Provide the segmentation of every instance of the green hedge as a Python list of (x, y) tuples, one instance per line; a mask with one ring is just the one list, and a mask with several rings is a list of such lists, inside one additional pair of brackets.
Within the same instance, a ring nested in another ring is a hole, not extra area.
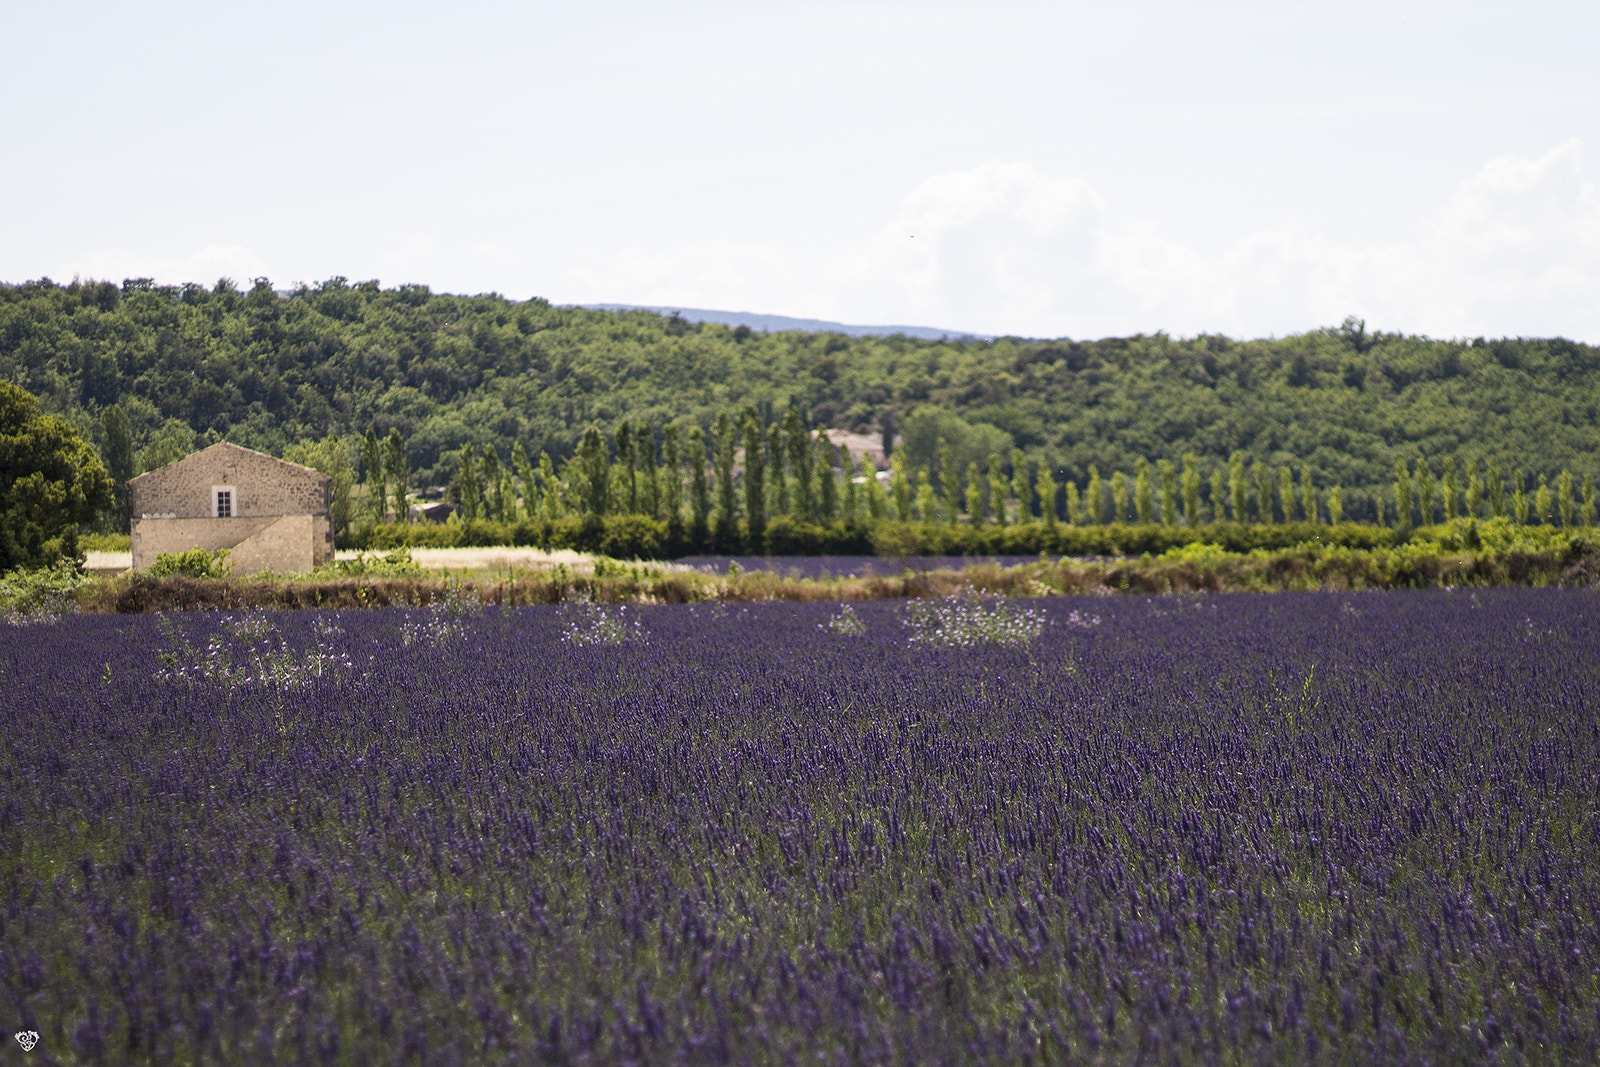
[(639, 514), (600, 518), (528, 519), (512, 524), (479, 520), (433, 524), (368, 526), (346, 532), (340, 539), (339, 548), (381, 551), (402, 547), (429, 548), (524, 546), (548, 550), (571, 549), (622, 559), (668, 559), (697, 554), (749, 555), (871, 555), (875, 546), (867, 528), (856, 524), (827, 525), (800, 523), (783, 516), (769, 524), (759, 539), (751, 539), (747, 525), (740, 522), (735, 540), (719, 541), (713, 535), (697, 541), (690, 531)]
[(1156, 524), (1050, 525), (1038, 522), (1002, 527), (939, 523), (815, 524), (780, 516), (769, 523), (758, 539), (741, 522), (732, 540), (695, 539), (689, 530), (644, 516), (628, 515), (499, 523), (482, 520), (436, 524), (366, 526), (340, 536), (340, 548), (381, 551), (402, 547), (431, 548), (526, 546), (548, 550), (571, 549), (622, 559), (670, 559), (699, 554), (739, 555), (1024, 556), (1117, 557), (1155, 556), (1189, 544), (1211, 544), (1236, 554), (1305, 546), (1367, 550), (1411, 544), (1438, 544), (1450, 550), (1560, 550), (1574, 538), (1592, 537), (1595, 531), (1543, 526), (1516, 526), (1503, 519), (1483, 521), (1460, 519), (1444, 525), (1403, 530), (1347, 522), (1336, 526), (1305, 523), (1266, 524), (1216, 523), (1194, 528)]
[(530, 519), (511, 524), (479, 520), (438, 524), (366, 526), (341, 536), (340, 548), (382, 551), (400, 547), (427, 548), (518, 546), (586, 551), (623, 559), (667, 559), (698, 554), (744, 555), (1029, 556), (1037, 555), (1122, 557), (1161, 553), (1186, 544), (1215, 544), (1234, 554), (1312, 544), (1360, 549), (1384, 548), (1419, 539), (1439, 540), (1436, 528), (1402, 531), (1350, 522), (1335, 526), (1301, 523), (1263, 525), (1222, 522), (1194, 528), (1153, 524), (1115, 524), (1092, 526), (1034, 523), (1001, 527), (938, 523), (817, 524), (800, 522), (786, 516), (773, 519), (757, 539), (742, 522), (733, 541), (696, 540), (689, 531), (638, 514), (600, 518)]
[(1035, 523), (1003, 527), (916, 523), (881, 523), (873, 532), (873, 544), (880, 555), (1015, 556), (1037, 555), (1115, 557), (1157, 555), (1187, 544), (1215, 544), (1232, 553), (1286, 548), (1304, 544), (1366, 548), (1389, 547), (1407, 536), (1386, 528), (1349, 523), (1333, 526), (1302, 523), (1264, 525), (1223, 522), (1193, 528), (1152, 524), (1114, 524), (1087, 526)]

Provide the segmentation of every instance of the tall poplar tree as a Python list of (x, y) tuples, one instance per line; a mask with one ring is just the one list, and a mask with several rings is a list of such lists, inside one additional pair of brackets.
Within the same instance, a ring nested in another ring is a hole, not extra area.
[(384, 442), (384, 463), (387, 482), (393, 497), (393, 513), (397, 522), (409, 523), (410, 519), (408, 499), (410, 479), (409, 465), (404, 439), (397, 428), (392, 428)]
[(734, 479), (736, 444), (736, 432), (731, 417), (726, 410), (718, 415), (715, 434), (715, 459), (717, 486), (718, 510), (716, 534), (719, 547), (730, 550), (736, 544), (738, 537), (736, 489)]
[(795, 512), (802, 521), (809, 522), (815, 518), (815, 501), (813, 467), (813, 452), (809, 433), (797, 409), (791, 407), (786, 414), (784, 423), (787, 439), (788, 456), (796, 487)]
[(1252, 461), (1251, 469), (1256, 491), (1257, 518), (1260, 523), (1269, 524), (1274, 523), (1274, 511), (1272, 501), (1272, 481), (1269, 469), (1261, 459)]
[(749, 546), (758, 551), (764, 546), (766, 519), (766, 492), (763, 456), (764, 434), (753, 410), (747, 409), (743, 417), (744, 473), (743, 483)]
[(1243, 453), (1235, 450), (1229, 458), (1228, 487), (1231, 498), (1231, 517), (1234, 522), (1243, 523), (1248, 521), (1248, 491), (1246, 485)]
[(482, 463), (482, 477), (485, 517), (497, 522), (505, 522), (506, 493), (502, 466), (493, 444), (485, 445)]
[(1282, 522), (1287, 523), (1294, 521), (1295, 492), (1295, 483), (1290, 465), (1285, 464), (1280, 467), (1278, 492), (1279, 496), (1279, 504), (1282, 515)]
[(461, 448), (458, 454), (458, 469), (455, 481), (456, 501), (461, 507), (464, 518), (469, 521), (476, 520), (481, 516), (483, 503), (483, 491), (474, 446), (469, 443)]
[(1191, 452), (1182, 456), (1182, 487), (1186, 525), (1192, 529), (1200, 525), (1200, 493), (1201, 481), (1198, 468), (1198, 457)]
[(1139, 523), (1143, 525), (1152, 523), (1154, 519), (1154, 502), (1147, 458), (1141, 456), (1136, 463), (1135, 488), (1135, 507)]
[(1303, 465), (1301, 475), (1301, 490), (1300, 495), (1302, 519), (1307, 522), (1314, 524), (1320, 522), (1316, 490), (1314, 486), (1312, 473), (1309, 465)]
[(1416, 468), (1416, 496), (1422, 526), (1433, 525), (1435, 518), (1435, 483), (1426, 455), (1419, 457)]
[(1174, 465), (1170, 459), (1161, 459), (1158, 464), (1161, 487), (1161, 510), (1163, 525), (1175, 526), (1179, 523), (1178, 486)]
[(953, 448), (949, 441), (941, 438), (938, 451), (944, 504), (948, 522), (955, 523), (962, 509), (960, 472), (956, 467)]
[(636, 424), (634, 453), (639, 471), (640, 490), (639, 495), (642, 512), (654, 519), (661, 519), (661, 500), (655, 439), (653, 429), (642, 419)]
[(584, 484), (582, 488), (582, 505), (586, 516), (603, 517), (609, 513), (611, 500), (610, 485), (610, 459), (604, 438), (597, 427), (592, 425), (585, 430), (578, 452), (577, 462)]
[(661, 483), (663, 505), (666, 515), (669, 539), (674, 542), (681, 541), (684, 532), (683, 517), (683, 494), (682, 459), (680, 447), (680, 428), (675, 422), (666, 426), (663, 431), (664, 464)]
[(1002, 527), (1007, 525), (1007, 499), (1009, 483), (1001, 467), (1001, 458), (998, 452), (991, 452), (988, 459), (988, 476), (990, 488), (990, 506), (995, 524)]
[(1506, 516), (1505, 486), (1503, 473), (1497, 462), (1491, 462), (1488, 469), (1488, 499), (1491, 519)]
[(1574, 483), (1573, 476), (1569, 470), (1563, 469), (1558, 476), (1556, 496), (1557, 509), (1562, 527), (1570, 527), (1574, 525), (1576, 514), (1574, 495)]
[(617, 477), (619, 484), (622, 508), (625, 514), (634, 514), (638, 512), (638, 488), (636, 483), (635, 444), (634, 432), (628, 421), (624, 419), (619, 425), (615, 433)]
[[(504, 523), (514, 522), (516, 518), (515, 495), (511, 468), (497, 462), (497, 469), (495, 473), (495, 509), (497, 521)], [(494, 454), (494, 447), (490, 445), (485, 448), (490, 454)]]
[(767, 430), (767, 475), (770, 486), (771, 510), (773, 515), (789, 515), (792, 511), (790, 491), (790, 479), (787, 471), (784, 427), (775, 421)]
[(1032, 518), (1032, 503), (1033, 491), (1028, 481), (1025, 455), (1021, 449), (1013, 448), (1011, 452), (1011, 492), (1017, 503), (1016, 521), (1019, 525), (1030, 522)]
[[(818, 506), (820, 519), (825, 523), (833, 523), (838, 519), (839, 499), (838, 475), (835, 470), (837, 451), (826, 434), (817, 434), (816, 439), (816, 468), (818, 476)], [(848, 478), (848, 469), (844, 474)]]
[(984, 510), (982, 490), (980, 484), (980, 475), (978, 463), (974, 460), (969, 462), (967, 477), (966, 496), (969, 525), (976, 526), (983, 524), (984, 518)]
[[(1036, 488), (1040, 503), (1041, 518), (1046, 525), (1054, 527), (1058, 520), (1058, 488), (1051, 465), (1048, 461), (1041, 461), (1038, 466)], [(1072, 510), (1068, 510), (1068, 522), (1072, 522)], [(1075, 486), (1073, 486), (1073, 495), (1075, 499)]]
[(379, 439), (374, 428), (369, 426), (362, 441), (361, 452), (363, 480), (366, 487), (374, 521), (380, 523), (385, 521), (388, 501), (383, 469)]
[(703, 430), (697, 425), (690, 428), (688, 442), (688, 458), (690, 474), (690, 499), (692, 515), (692, 536), (696, 544), (705, 545), (710, 537), (711, 492), (707, 476), (707, 451)]
[(1396, 528), (1403, 529), (1409, 528), (1413, 521), (1413, 483), (1407, 463), (1404, 459), (1397, 459), (1395, 464), (1394, 487), (1396, 506)]
[(856, 481), (860, 470), (847, 445), (841, 445), (839, 449), (839, 461), (843, 484), (843, 521), (852, 524), (860, 521), (860, 498)]
[(1089, 521), (1097, 526), (1104, 523), (1104, 489), (1097, 466), (1092, 464), (1088, 467), (1089, 475), (1086, 492), (1086, 502)]
[(1454, 456), (1446, 456), (1441, 460), (1442, 474), (1440, 484), (1445, 523), (1453, 520), (1459, 513), (1459, 497)]
[(927, 468), (920, 468), (917, 472), (917, 482), (915, 493), (917, 515), (923, 522), (935, 522), (939, 519), (940, 507), (937, 495), (933, 487), (931, 476)]
[(903, 446), (896, 448), (890, 459), (891, 471), (889, 491), (895, 519), (902, 522), (910, 521), (913, 490), (908, 475), (906, 454)]
[(870, 519), (875, 522), (884, 517), (890, 509), (882, 481), (877, 476), (878, 472), (868, 453), (864, 453), (862, 458), (863, 468), (867, 479), (865, 483), (866, 504)]
[(539, 474), (541, 482), (541, 495), (540, 502), (541, 514), (546, 520), (553, 521), (563, 516), (569, 504), (562, 499), (562, 484), (557, 475), (552, 461), (547, 451), (541, 450), (539, 465)]
[(535, 470), (521, 441), (514, 443), (512, 454), (512, 467), (520, 484), (520, 494), (514, 493), (508, 494), (511, 498), (513, 509), (515, 509), (515, 502), (520, 495), (522, 514), (529, 518), (537, 517), (538, 503)]

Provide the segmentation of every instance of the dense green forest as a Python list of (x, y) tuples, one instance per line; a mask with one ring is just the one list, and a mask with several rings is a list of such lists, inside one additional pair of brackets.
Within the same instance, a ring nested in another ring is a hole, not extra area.
[[(1286, 465), (1321, 490), (1341, 485), (1344, 517), (1371, 521), (1385, 496), (1393, 513), (1396, 463), (1450, 462), (1461, 471), (1522, 472), (1529, 495), (1541, 474), (1553, 485), (1565, 469), (1581, 483), (1600, 474), (1600, 348), (1561, 339), (1440, 340), (1368, 331), (1358, 321), (1280, 339), (1174, 338), (1161, 334), (1089, 341), (1000, 339), (939, 341), (792, 332), (768, 334), (640, 312), (587, 311), (491, 294), (466, 297), (336, 278), (281, 294), (267, 281), (162, 287), (140, 279), (60, 285), (46, 279), (0, 287), (0, 375), (31, 392), (104, 452), (131, 449), (136, 472), (221, 438), (274, 454), (300, 453), (332, 435), (346, 438), (360, 475), (357, 434), (397, 432), (413, 486), (443, 485), (455, 478), (465, 444), (510, 463), (517, 444), (532, 458), (546, 451), (562, 469), (591, 423), (611, 436), (620, 422), (699, 427), (712, 439), (719, 414), (751, 410), (761, 426), (776, 427), (791, 409), (808, 425), (873, 434), (902, 431), (912, 472), (931, 467), (938, 486), (941, 443), (954, 444), (959, 473), (995, 454), (1010, 472), (1018, 449), (1032, 479), (1044, 468), (1061, 484), (1088, 487), (1092, 467), (1105, 476), (1195, 456), (1208, 515), (1213, 472), (1227, 469), (1234, 453), (1276, 476)], [(109, 441), (105, 411), (114, 404), (123, 412)]]

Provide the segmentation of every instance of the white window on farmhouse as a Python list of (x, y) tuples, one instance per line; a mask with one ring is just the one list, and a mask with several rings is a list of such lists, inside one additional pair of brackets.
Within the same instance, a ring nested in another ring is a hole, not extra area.
[(233, 517), (235, 513), (235, 486), (214, 486), (213, 490), (214, 500), (214, 517), (223, 518)]

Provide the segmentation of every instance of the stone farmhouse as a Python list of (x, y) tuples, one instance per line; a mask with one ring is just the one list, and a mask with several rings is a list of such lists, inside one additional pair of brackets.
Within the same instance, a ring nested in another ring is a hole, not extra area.
[(330, 519), (331, 479), (317, 471), (229, 443), (219, 443), (130, 480), (132, 564), (135, 571), (152, 567), (159, 553), (177, 553), (199, 548), (211, 551), (229, 549), (234, 572), (242, 575), (263, 570), (303, 572), (334, 558), (333, 530)]

